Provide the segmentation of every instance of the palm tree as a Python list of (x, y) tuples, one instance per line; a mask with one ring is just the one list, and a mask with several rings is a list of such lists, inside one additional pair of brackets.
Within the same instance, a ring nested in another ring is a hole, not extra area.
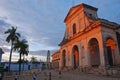
[[(24, 65), (25, 59), (25, 55), (23, 53), (23, 64), (22, 69), (24, 72)], [(27, 55), (26, 54), (26, 56), (27, 56)]]
[(29, 51), (28, 49), (29, 45), (28, 45), (26, 40), (24, 39), (22, 40), (20, 42), (20, 40), (15, 43), (14, 46), (14, 50), (16, 51), (17, 50), (18, 51), (20, 56), (19, 57), (20, 62), (19, 63), (19, 73), (20, 75), (21, 67), (21, 59), (22, 55), (28, 55)]
[(31, 58), (31, 62), (34, 63), (38, 62), (37, 59), (37, 57), (32, 56)]
[(11, 42), (11, 47), (9, 61), (9, 65), (8, 68), (10, 72), (11, 61), (13, 48), (14, 43), (18, 41), (20, 36), (20, 34), (16, 32), (17, 28), (16, 26), (16, 28), (12, 26), (11, 29), (9, 29), (3, 33), (8, 34), (7, 38), (6, 39), (6, 40), (8, 43)]
[(35, 68), (36, 67), (36, 63), (38, 63), (37, 57), (32, 56), (31, 59), (32, 64), (32, 68)]

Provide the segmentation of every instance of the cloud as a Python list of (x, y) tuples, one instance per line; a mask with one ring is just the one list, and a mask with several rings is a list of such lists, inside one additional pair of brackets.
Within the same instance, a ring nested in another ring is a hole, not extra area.
[[(36, 57), (36, 58), (38, 61), (43, 60), (41, 61), (46, 61), (47, 55), (47, 50), (43, 50), (41, 51), (30, 51), (28, 56), (25, 56), (25, 60), (26, 58), (29, 62), (30, 61), (32, 56)], [(6, 51), (2, 56), (2, 62), (9, 61), (9, 52)], [(12, 55), (12, 61), (18, 61), (19, 57), (19, 53), (17, 52), (13, 52)], [(50, 52), (51, 56), (56, 50), (51, 50)]]
[[(91, 4), (96, 7), (98, 8), (98, 15), (101, 19), (102, 18), (112, 21), (119, 23), (118, 18), (120, 17), (115, 18), (116, 16), (120, 14), (120, 9), (119, 11), (120, 5), (119, 6), (120, 0), (110, 0), (112, 1), (104, 0), (99, 0), (95, 1), (97, 0), (92, 0), (92, 3)], [(116, 11), (117, 9), (117, 13)]]
[[(5, 40), (7, 36), (7, 35), (4, 34), (5, 31), (10, 28), (11, 25), (7, 23), (3, 20), (2, 19), (4, 18), (1, 18), (0, 23), (1, 28), (0, 31), (0, 35), (1, 33), (0, 37), (0, 41), (1, 45), (0, 43), (0, 48), (2, 48), (5, 53), (6, 54), (3, 54), (2, 62), (3, 61), (4, 62), (5, 61), (9, 61), (9, 56), (11, 47), (10, 44), (8, 44)], [(39, 50), (37, 51), (33, 50), (35, 51), (30, 51), (29, 55), (25, 58), (28, 59), (30, 61), (32, 56), (36, 57), (39, 61), (40, 60), (46, 61), (47, 50), (48, 50), (48, 49), (45, 50)], [(44, 42), (49, 42), (49, 39), (46, 37), (42, 38), (41, 41), (36, 39), (31, 40), (33, 39), (32, 38), (28, 40), (30, 40), (32, 44), (36, 44), (36, 46), (39, 42), (45, 44), (46, 46), (42, 45), (44, 46), (42, 46), (41, 47), (45, 46), (43, 47), (47, 47), (45, 48), (49, 47), (47, 45), (50, 43), (46, 43)], [(12, 56), (12, 61), (18, 61), (19, 57), (19, 53), (18, 52), (14, 52), (14, 50)], [(51, 51), (51, 55), (53, 52), (55, 51)]]
[(5, 41), (6, 39), (7, 38), (5, 37), (8, 36), (3, 33), (9, 28), (10, 24), (5, 22), (1, 17), (0, 19), (0, 46), (9, 46), (9, 44)]
[[(59, 2), (55, 0), (50, 1), (42, 0), (43, 1), (35, 0), (36, 1), (28, 0), (24, 1), (24, 0), (19, 1), (5, 0), (6, 1), (2, 1), (0, 8), (1, 12), (0, 15), (3, 17), (7, 17), (7, 18), (6, 22), (11, 23), (13, 25), (17, 25), (20, 33), (25, 36), (22, 36), (27, 39), (29, 43), (32, 47), (30, 45), (30, 47), (31, 50), (36, 48), (32, 48), (35, 47), (36, 47), (36, 43), (39, 46), (50, 46), (46, 48), (52, 49), (50, 48), (53, 47), (59, 44), (59, 43), (62, 38), (62, 36), (64, 28), (60, 28), (60, 27), (64, 27), (63, 20), (64, 16), (60, 15), (62, 14), (57, 14), (61, 11), (59, 10), (63, 11), (61, 7), (56, 8), (55, 6), (60, 6)], [(55, 35), (56, 34), (59, 36), (55, 37)], [(61, 23), (62, 23), (62, 25), (58, 25)], [(44, 39), (47, 37), (49, 39)], [(54, 42), (50, 42), (54, 40)], [(57, 31), (58, 29), (59, 31), (59, 32)], [(40, 48), (43, 49), (43, 48), (44, 47)], [(59, 24), (54, 24), (57, 23)], [(60, 35), (61, 37), (59, 37)], [(54, 30), (55, 29), (57, 30)]]
[[(48, 50), (39, 50), (37, 51), (29, 51), (31, 52), (28, 54), (34, 55), (32, 54), (42, 56), (47, 56), (47, 54)], [(56, 53), (56, 50), (50, 50), (50, 54), (52, 55), (55, 51)]]
[[(46, 50), (55, 50), (59, 48), (58, 44), (60, 43), (64, 35), (65, 28), (64, 19), (67, 14), (69, 9), (73, 6), (72, 0), (71, 1), (69, 0), (0, 0), (0, 40), (0, 45), (5, 51), (9, 51), (8, 47), (9, 49), (10, 44), (8, 44), (5, 40), (5, 39), (7, 35), (4, 35), (4, 31), (8, 29), (11, 25), (16, 26), (18, 26), (18, 31), (22, 36), (23, 39), (24, 37), (27, 41), (28, 40), (31, 53), (30, 52), (31, 56), (35, 55), (46, 56), (43, 54), (39, 54), (38, 55), (39, 51)], [(105, 0), (107, 1), (99, 0), (75, 0), (75, 4), (84, 3), (86, 3), (93, 6), (98, 8), (98, 14), (100, 18), (103, 18), (120, 23), (120, 9), (119, 11), (120, 5), (119, 6), (120, 0), (110, 0), (112, 1)]]

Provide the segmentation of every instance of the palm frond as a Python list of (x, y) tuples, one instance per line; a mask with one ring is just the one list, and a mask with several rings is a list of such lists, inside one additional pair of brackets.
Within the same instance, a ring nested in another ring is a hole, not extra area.
[(22, 36), (18, 33), (15, 34), (19, 37), (20, 37)]
[(11, 32), (11, 29), (9, 29), (3, 33), (7, 34)]

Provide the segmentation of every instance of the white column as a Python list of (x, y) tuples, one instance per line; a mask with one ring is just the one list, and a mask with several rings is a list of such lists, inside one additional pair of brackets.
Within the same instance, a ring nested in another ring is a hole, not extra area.
[(79, 50), (79, 67), (83, 66), (82, 65), (82, 56), (83, 52), (82, 54), (82, 48), (80, 42), (78, 46)]
[(72, 69), (74, 66), (73, 54), (72, 50), (71, 48), (70, 57), (70, 65)]
[(66, 63), (66, 67), (68, 67), (69, 63), (68, 58), (69, 52), (68, 54), (68, 49), (66, 49), (66, 58), (65, 56)]
[(100, 57), (100, 61), (101, 65), (99, 66), (105, 66), (105, 54), (103, 53), (107, 52), (105, 50), (105, 42), (104, 44), (102, 40), (99, 40), (99, 45)]
[(71, 57), (70, 59), (71, 55), (71, 51), (69, 50), (72, 50), (68, 48), (68, 52), (67, 59), (67, 63), (68, 65), (66, 66), (70, 67), (71, 65)]
[(59, 66), (60, 71), (61, 70), (63, 65), (62, 55), (62, 51), (60, 51), (60, 55)]
[(86, 47), (86, 57), (87, 63), (87, 67), (90, 67), (91, 65), (90, 55), (90, 51), (88, 45)]

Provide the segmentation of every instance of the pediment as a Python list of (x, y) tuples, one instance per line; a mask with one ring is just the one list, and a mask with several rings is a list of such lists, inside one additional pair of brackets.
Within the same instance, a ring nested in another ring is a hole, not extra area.
[(65, 23), (67, 19), (77, 12), (80, 8), (81, 7), (83, 6), (80, 5), (76, 5), (78, 6), (75, 6), (71, 8), (70, 9), (67, 15), (64, 20)]
[(65, 23), (68, 19), (70, 17), (81, 9), (86, 8), (96, 11), (98, 10), (98, 9), (89, 5), (83, 3), (81, 4), (74, 6), (71, 8), (70, 9), (67, 15), (64, 20)]

